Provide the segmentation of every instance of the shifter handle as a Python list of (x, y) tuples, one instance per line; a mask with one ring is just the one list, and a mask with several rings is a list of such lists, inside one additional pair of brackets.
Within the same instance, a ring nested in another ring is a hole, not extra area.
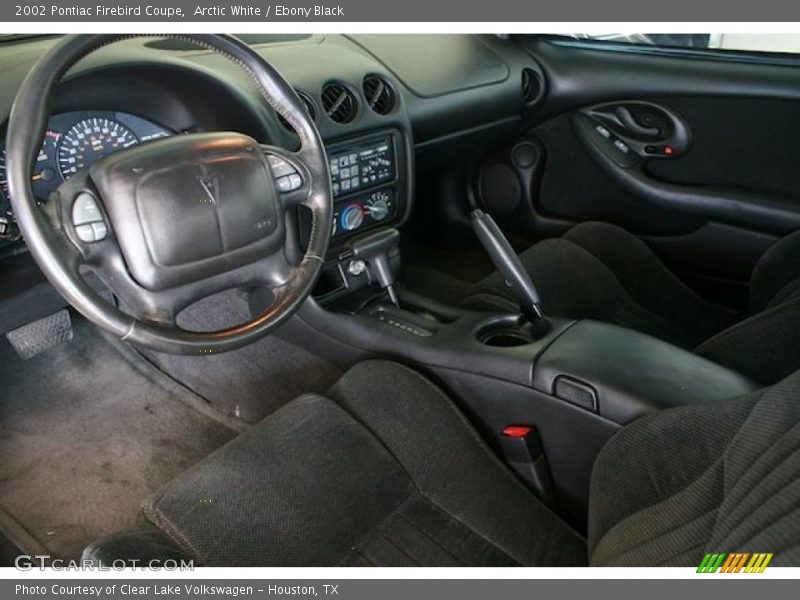
[(353, 258), (363, 260), (369, 265), (372, 274), (380, 285), (388, 294), (393, 304), (399, 307), (399, 300), (394, 289), (395, 277), (390, 260), (390, 253), (399, 245), (399, 233), (397, 229), (391, 228), (383, 228), (359, 237), (351, 241), (348, 245)]
[(543, 316), (540, 306), (540, 298), (532, 280), (505, 236), (491, 216), (476, 208), (471, 214), (471, 220), (474, 231), (497, 269), (513, 291), (516, 296), (523, 314), (531, 320), (535, 320)]

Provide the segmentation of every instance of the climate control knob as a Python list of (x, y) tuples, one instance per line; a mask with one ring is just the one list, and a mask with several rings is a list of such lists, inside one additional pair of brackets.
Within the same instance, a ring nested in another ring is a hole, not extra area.
[(351, 203), (343, 209), (340, 215), (340, 224), (341, 228), (347, 231), (352, 231), (358, 228), (363, 223), (364, 217), (364, 210), (361, 204), (357, 203)]
[(380, 221), (388, 217), (391, 209), (389, 195), (384, 191), (374, 192), (367, 201), (364, 208), (367, 214), (375, 221)]

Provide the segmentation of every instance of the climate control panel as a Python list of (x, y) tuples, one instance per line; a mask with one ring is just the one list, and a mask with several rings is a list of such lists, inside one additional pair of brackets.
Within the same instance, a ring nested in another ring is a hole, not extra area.
[[(411, 177), (408, 166), (408, 158), (410, 154), (410, 142), (399, 129), (386, 129), (325, 144), (330, 171), (334, 205), (331, 226), (332, 237), (326, 258), (330, 259), (337, 256), (343, 251), (351, 237), (357, 236), (370, 229), (389, 226), (396, 227), (408, 216)], [(309, 213), (301, 210), (297, 213), (301, 247), (305, 248), (312, 224)]]
[(389, 188), (355, 196), (335, 204), (332, 233), (335, 236), (359, 230), (381, 222), (395, 215), (395, 193), (394, 189)]

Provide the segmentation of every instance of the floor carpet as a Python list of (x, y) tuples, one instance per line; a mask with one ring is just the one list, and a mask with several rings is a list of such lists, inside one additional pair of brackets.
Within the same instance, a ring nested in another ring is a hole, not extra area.
[[(304, 393), (324, 393), (336, 382), (343, 372), (340, 368), (311, 353), (274, 335), (269, 335), (243, 348), (211, 356), (191, 356), (173, 355), (146, 351), (145, 355), (163, 371), (210, 402), (221, 413), (252, 423), (259, 421), (292, 399)], [(185, 328), (196, 331), (205, 331), (219, 329), (240, 323), (251, 318), (246, 297), (237, 291), (213, 296), (194, 305), (182, 314), (179, 323)]]
[(77, 558), (86, 545), (97, 538), (129, 527), (135, 520), (139, 504), (149, 494), (235, 436), (236, 432), (217, 418), (204, 400), (164, 375), (130, 349), (107, 340), (98, 330), (83, 319), (73, 317), (74, 339), (25, 361), (19, 359), (3, 337), (0, 345), (0, 508), (52, 554), (66, 558)]

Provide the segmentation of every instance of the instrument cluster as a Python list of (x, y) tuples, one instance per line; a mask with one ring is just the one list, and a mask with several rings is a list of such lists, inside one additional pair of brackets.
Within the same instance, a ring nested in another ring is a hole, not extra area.
[[(101, 157), (143, 142), (168, 136), (174, 133), (165, 127), (131, 114), (113, 111), (77, 111), (54, 115), (49, 120), (42, 144), (31, 174), (33, 192), (42, 203), (65, 181), (80, 170), (89, 167)], [(5, 142), (0, 143), (0, 240), (13, 241), (20, 236), (13, 219), (9, 195)]]

